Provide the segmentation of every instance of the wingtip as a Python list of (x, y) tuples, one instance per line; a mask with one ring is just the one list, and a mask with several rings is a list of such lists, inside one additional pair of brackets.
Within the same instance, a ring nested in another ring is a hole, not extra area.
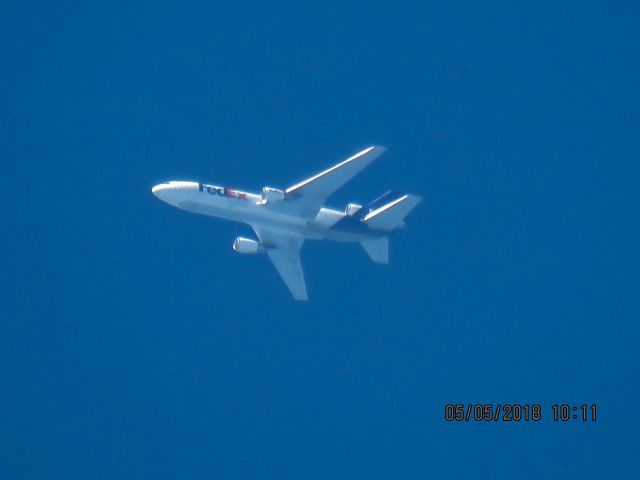
[(386, 147), (378, 145), (371, 145), (353, 156), (357, 158), (360, 157), (366, 157), (369, 162), (377, 158), (381, 155), (387, 150)]

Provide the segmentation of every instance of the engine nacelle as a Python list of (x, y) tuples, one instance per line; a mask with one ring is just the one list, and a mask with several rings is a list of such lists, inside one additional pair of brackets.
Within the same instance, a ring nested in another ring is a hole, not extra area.
[(348, 203), (345, 209), (345, 213), (346, 215), (351, 216), (355, 215), (362, 207), (363, 206), (358, 204), (352, 203)]
[(285, 196), (285, 191), (283, 190), (270, 187), (264, 187), (261, 192), (261, 198), (259, 204), (264, 205), (269, 202), (278, 201), (284, 200)]
[(260, 242), (247, 238), (241, 237), (237, 237), (234, 242), (232, 247), (235, 252), (243, 254), (251, 254), (264, 253), (265, 249)]

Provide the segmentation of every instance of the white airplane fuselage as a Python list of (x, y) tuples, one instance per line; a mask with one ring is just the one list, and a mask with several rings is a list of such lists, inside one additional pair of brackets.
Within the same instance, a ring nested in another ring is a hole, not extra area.
[(370, 146), (335, 165), (284, 189), (264, 187), (259, 194), (241, 191), (230, 188), (190, 181), (170, 181), (152, 187), (152, 193), (162, 201), (186, 211), (247, 224), (252, 228), (257, 238), (236, 237), (232, 245), (233, 251), (240, 254), (265, 254), (270, 260), (294, 298), (307, 301), (308, 297), (300, 253), (305, 240), (331, 240), (345, 242), (358, 242), (373, 262), (386, 265), (389, 260), (389, 235), (405, 225), (404, 219), (420, 201), (420, 197), (390, 190), (365, 205), (348, 204), (343, 212), (324, 207), (327, 199), (385, 151), (381, 146)]
[(298, 215), (288, 214), (286, 209), (271, 208), (279, 201), (286, 204), (287, 200), (273, 200), (263, 204), (261, 195), (213, 185), (186, 181), (171, 181), (153, 186), (152, 193), (161, 200), (183, 210), (195, 213), (262, 227), (307, 239), (321, 240), (326, 239), (347, 242), (358, 242), (366, 239), (377, 238), (386, 233), (364, 227), (360, 228), (348, 228), (347, 224), (340, 228), (335, 228), (338, 222), (348, 216), (345, 212), (323, 207), (312, 221)]

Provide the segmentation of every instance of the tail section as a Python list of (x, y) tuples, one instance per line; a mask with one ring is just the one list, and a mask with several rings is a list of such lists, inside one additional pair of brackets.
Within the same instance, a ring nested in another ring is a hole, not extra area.
[[(371, 229), (390, 232), (404, 225), (404, 219), (422, 199), (417, 196), (409, 194), (398, 196), (389, 191), (388, 193), (377, 199), (369, 205), (369, 212), (363, 216), (362, 221)], [(394, 196), (395, 199), (391, 200)]]
[[(366, 206), (356, 213), (361, 221), (371, 229), (387, 232), (390, 232), (404, 225), (404, 219), (422, 199), (420, 197), (408, 194), (403, 195), (392, 191), (389, 191)], [(378, 238), (363, 240), (360, 242), (364, 249), (373, 261), (377, 263), (387, 264), (389, 257), (389, 237), (385, 235)]]
[(377, 263), (387, 264), (389, 255), (389, 243), (387, 235), (379, 238), (363, 240), (360, 242), (364, 249), (373, 261)]
[(355, 214), (354, 218), (361, 220), (369, 213), (381, 207), (387, 203), (402, 196), (398, 191), (390, 190), (373, 200)]

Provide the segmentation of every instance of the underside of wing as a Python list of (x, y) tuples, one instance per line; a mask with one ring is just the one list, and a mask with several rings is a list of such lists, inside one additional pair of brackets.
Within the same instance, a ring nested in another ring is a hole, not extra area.
[(300, 258), (300, 250), (304, 242), (304, 238), (286, 233), (273, 231), (259, 227), (253, 227), (263, 246), (267, 248), (267, 254), (286, 285), (289, 289), (296, 300), (308, 300), (305, 281)]
[(294, 251), (278, 249), (270, 249), (267, 253), (278, 272), (296, 300), (307, 300), (308, 298), (304, 276), (299, 253)]
[(321, 172), (286, 189), (286, 197), (291, 200), (287, 206), (308, 218), (314, 218), (317, 213), (323, 205), (327, 198), (355, 176), (385, 151), (384, 147), (372, 146), (361, 151), (328, 169)]

